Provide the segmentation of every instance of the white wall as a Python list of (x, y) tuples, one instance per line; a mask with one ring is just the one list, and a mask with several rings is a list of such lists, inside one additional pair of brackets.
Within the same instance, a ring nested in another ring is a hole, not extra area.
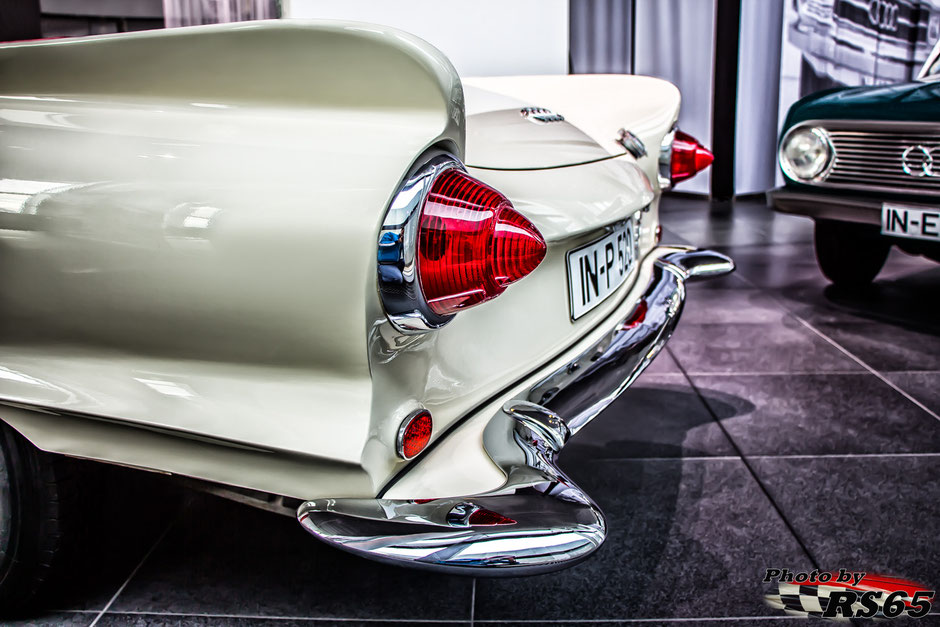
[(778, 110), (780, 97), (781, 55), (781, 25), (783, 18), (784, 0), (744, 0), (742, 4), (740, 33), (735, 146), (735, 194), (763, 192), (775, 186), (776, 166), (776, 147), (778, 127)]
[[(671, 81), (679, 87), (683, 99), (678, 126), (707, 146), (711, 147), (714, 17), (715, 10), (713, 0), (636, 0), (636, 26), (635, 73), (659, 77)], [(677, 185), (677, 191), (709, 194), (711, 170), (709, 169), (690, 180)]]
[(568, 0), (285, 0), (284, 17), (335, 19), (371, 22), (396, 27), (421, 37), (445, 53), (462, 76), (486, 76), (528, 74), (568, 74)]

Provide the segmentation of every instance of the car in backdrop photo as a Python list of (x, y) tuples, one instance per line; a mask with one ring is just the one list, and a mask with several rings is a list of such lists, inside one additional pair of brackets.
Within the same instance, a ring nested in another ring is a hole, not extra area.
[(792, 5), (787, 6), (789, 43), (799, 49), (801, 54), (800, 95), (805, 96), (815, 91), (841, 85), (872, 85), (893, 83), (912, 80), (940, 34), (940, 3), (935, 0), (792, 0)]
[(811, 217), (815, 222), (815, 252), (822, 273), (836, 285), (855, 288), (869, 284), (882, 268), (893, 245), (905, 252), (940, 261), (940, 44), (936, 45), (915, 81), (895, 85), (829, 89), (801, 99), (790, 108), (781, 135), (778, 157), (786, 184), (769, 194), (770, 201), (777, 211)]
[(368, 559), (443, 572), (488, 576), (546, 573), (584, 560), (604, 542), (608, 524), (598, 505), (559, 469), (555, 458), (566, 442), (631, 385), (664, 346), (680, 317), (688, 281), (732, 272), (733, 262), (721, 253), (662, 244), (658, 210), (661, 192), (711, 164), (711, 152), (676, 127), (681, 95), (671, 83), (639, 75), (527, 76), (461, 79), (441, 52), (412, 35), (383, 26), (342, 22), (271, 21), (0, 45), (0, 604), (5, 610), (26, 604), (40, 592), (70, 538), (66, 530), (71, 458), (128, 466), (197, 482), (215, 493), (293, 517), (316, 538)]

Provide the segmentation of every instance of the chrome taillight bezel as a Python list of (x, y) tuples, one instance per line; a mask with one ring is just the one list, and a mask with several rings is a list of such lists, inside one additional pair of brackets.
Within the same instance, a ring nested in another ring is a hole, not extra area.
[(441, 316), (431, 310), (423, 294), (418, 277), (417, 256), (418, 231), (422, 208), (434, 181), (440, 173), (450, 168), (456, 168), (466, 172), (464, 165), (454, 156), (447, 152), (430, 158), (417, 167), (406, 179), (392, 200), (387, 211), (379, 234), (377, 260), (378, 288), (387, 318), (397, 331), (406, 334), (421, 334), (440, 328), (449, 322), (454, 316)]
[(678, 126), (674, 124), (670, 129), (663, 137), (660, 147), (658, 162), (658, 183), (661, 190), (667, 190), (671, 188), (673, 184), (671, 168), (672, 166), (672, 158), (673, 144)]

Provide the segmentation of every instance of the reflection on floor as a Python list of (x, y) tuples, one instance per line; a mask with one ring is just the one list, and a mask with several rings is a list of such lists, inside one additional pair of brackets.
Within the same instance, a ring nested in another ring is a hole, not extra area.
[[(490, 580), (428, 575), (361, 561), (312, 541), (294, 521), (201, 495), (186, 501), (178, 512), (150, 509), (145, 494), (119, 506), (113, 533), (98, 533), (99, 557), (76, 583), (71, 601), (31, 624), (257, 624), (393, 622), (488, 623), (641, 622), (645, 624), (694, 624), (707, 618), (719, 625), (802, 624), (763, 605), (761, 577), (767, 567), (803, 570), (839, 568), (900, 575), (940, 587), (940, 482), (940, 298), (940, 265), (894, 252), (874, 287), (862, 295), (841, 294), (828, 285), (815, 266), (810, 221), (771, 213), (761, 202), (712, 207), (705, 201), (670, 198), (664, 202), (665, 241), (713, 247), (733, 255), (739, 272), (717, 282), (692, 285), (683, 320), (668, 349), (632, 389), (565, 448), (561, 465), (603, 506), (612, 530), (607, 543), (592, 559), (567, 571), (533, 578)], [(940, 614), (917, 621), (918, 625), (939, 624)]]

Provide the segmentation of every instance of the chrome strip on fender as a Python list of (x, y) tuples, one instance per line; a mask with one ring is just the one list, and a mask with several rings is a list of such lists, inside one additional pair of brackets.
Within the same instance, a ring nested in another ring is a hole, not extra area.
[(465, 169), (456, 157), (446, 154), (439, 154), (425, 163), (403, 183), (402, 187), (391, 202), (379, 234), (377, 260), (377, 279), (380, 296), (388, 319), (397, 330), (405, 334), (415, 334), (424, 333), (444, 326), (454, 316), (441, 316), (431, 311), (422, 293), (417, 270), (417, 243), (421, 209), (436, 177), (443, 171), (449, 168)]
[[(323, 499), (304, 503), (298, 510), (298, 519), (309, 532), (337, 548), (379, 561), (463, 574), (514, 575), (547, 572), (581, 560), (598, 548), (606, 535), (606, 524), (600, 509), (555, 465), (555, 457), (569, 435), (563, 419), (541, 408), (525, 402), (511, 402), (490, 422), (483, 435), (486, 451), (506, 474), (504, 486), (490, 493), (467, 497), (441, 498), (425, 501), (378, 499)], [(473, 525), (471, 516), (482, 509), (489, 517), (510, 519), (506, 524)]]
[(597, 505), (557, 467), (556, 456), (570, 436), (599, 414), (639, 376), (665, 344), (677, 322), (685, 299), (685, 281), (729, 273), (735, 266), (729, 258), (717, 253), (691, 249), (664, 256), (655, 262), (654, 275), (636, 311), (589, 350), (530, 389), (524, 398), (508, 401), (483, 432), (483, 448), (507, 478), (498, 489), (478, 495), (418, 500), (386, 499), (320, 499), (301, 504), (297, 516), (304, 529), (335, 547), (378, 561), (424, 569), (482, 576), (519, 575), (549, 572), (575, 564), (594, 552), (606, 538), (606, 520)]

